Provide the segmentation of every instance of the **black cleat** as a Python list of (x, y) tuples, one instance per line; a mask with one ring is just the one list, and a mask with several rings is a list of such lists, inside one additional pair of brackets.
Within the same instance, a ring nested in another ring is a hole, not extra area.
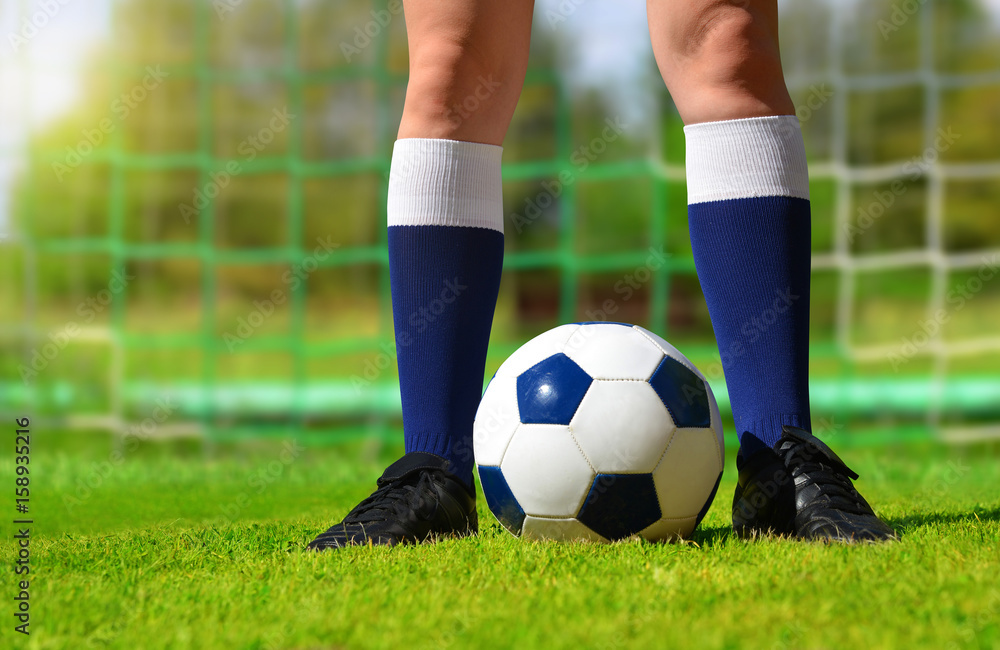
[(897, 539), (896, 533), (875, 515), (871, 507), (854, 487), (852, 480), (859, 477), (826, 444), (805, 430), (785, 425), (782, 436), (772, 449), (757, 452), (747, 460), (737, 455), (738, 481), (733, 504), (733, 526), (738, 535), (744, 536), (771, 533), (813, 540), (853, 543), (859, 541), (880, 541)]
[(478, 519), (475, 504), (475, 492), (447, 470), (449, 462), (440, 456), (422, 452), (411, 452), (389, 466), (377, 482), (378, 489), (352, 510), (343, 520), (320, 535), (308, 545), (308, 549), (319, 550), (356, 545), (389, 545), (419, 543), (438, 537), (461, 537), (474, 534), (478, 531)]

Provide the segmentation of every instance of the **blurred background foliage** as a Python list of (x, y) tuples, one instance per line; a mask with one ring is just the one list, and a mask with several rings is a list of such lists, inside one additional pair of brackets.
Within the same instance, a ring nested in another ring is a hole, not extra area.
[[(217, 357), (215, 379), (357, 376), (390, 335), (383, 253), (385, 171), (405, 92), (407, 59), (404, 19), (395, 15), (366, 46), (362, 34), (373, 18), (368, 0), (251, 0), (214, 2), (125, 0), (116, 4), (109, 37), (85, 60), (83, 94), (73, 109), (29, 136), (26, 165), (12, 189), (11, 217), (16, 229), (41, 246), (30, 279), (15, 249), (4, 266), (5, 307), (14, 320), (26, 318), (27, 292), (33, 292), (32, 326), (44, 332), (78, 318), (81, 301), (107, 288), (118, 253), (133, 280), (123, 297), (123, 326), (135, 336), (191, 335), (188, 348), (129, 351), (126, 377), (198, 378), (207, 326), (218, 340), (252, 310), (254, 301), (286, 286), (287, 261), (258, 262), (257, 251), (312, 250), (325, 237), (355, 260), (311, 272), (305, 284), (304, 324), (296, 325), (294, 310), (285, 304), (259, 329), (264, 335), (295, 336), (336, 352), (296, 361), (285, 348)], [(490, 361), (493, 369), (515, 345), (562, 320), (567, 289), (574, 317), (584, 319), (611, 299), (620, 309), (612, 318), (657, 327), (698, 360), (711, 362), (713, 334), (690, 258), (686, 219), (682, 127), (650, 58), (627, 67), (647, 101), (636, 106), (601, 79), (580, 82), (567, 29), (546, 19), (553, 2), (536, 11), (529, 78), (505, 145), (508, 254), (524, 254), (506, 270)], [(976, 0), (838, 2), (801, 0), (782, 4), (782, 58), (803, 126), (813, 170), (814, 251), (832, 255), (840, 238), (834, 214), (839, 193), (846, 191), (851, 222), (885, 191), (906, 164), (927, 158), (927, 133), (950, 128), (961, 137), (934, 157), (941, 164), (995, 163), (1000, 110), (1000, 43), (997, 16)], [(1000, 249), (999, 186), (995, 176), (946, 180), (940, 196), (929, 197), (925, 164), (886, 213), (847, 247), (850, 257), (927, 249), (929, 208), (940, 201), (943, 253)], [(852, 335), (862, 342), (899, 340), (927, 312), (930, 288), (928, 266), (907, 271), (875, 269), (857, 285), (883, 289), (853, 294)], [(553, 200), (527, 228), (511, 226), (561, 169), (575, 170), (569, 153), (599, 137), (607, 119), (624, 113), (634, 125), (600, 155), (595, 174), (579, 173), (571, 241), (565, 242), (562, 197)], [(833, 346), (838, 315), (844, 310), (842, 269), (834, 265), (815, 270), (813, 301), (814, 344)], [(625, 301), (618, 287), (646, 253), (664, 247), (672, 272), (640, 287)], [(207, 210), (185, 219), (183, 206), (194, 206), (208, 167), (218, 170), (231, 160), (240, 166)], [(151, 69), (168, 73), (124, 118), (116, 97), (140, 85)], [(249, 158), (246, 145), (285, 106), (295, 118)], [(110, 117), (114, 130), (66, 172), (56, 169), (80, 153), (86, 134)], [(991, 334), (1000, 308), (1000, 291), (992, 287), (980, 302), (984, 318), (972, 335)], [(559, 263), (532, 262), (531, 255), (558, 249), (583, 261), (571, 283)], [(820, 372), (865, 371), (841, 349), (813, 361)], [(91, 369), (106, 366), (105, 352), (91, 351), (81, 363)], [(112, 309), (96, 312), (95, 326), (111, 324)], [(338, 349), (337, 340), (364, 341), (367, 348)], [(930, 42), (923, 12), (934, 8)], [(58, 241), (95, 242), (60, 250)], [(213, 301), (213, 323), (203, 321), (208, 300)], [(917, 360), (906, 371), (925, 372), (930, 366)], [(24, 353), (7, 346), (4, 356), (12, 361)], [(901, 4), (919, 6), (915, 14), (899, 13)], [(129, 254), (156, 245), (162, 253)]]
[[(84, 96), (73, 110), (30, 138), (31, 165), (16, 188), (13, 216), (22, 230), (37, 239), (103, 237), (109, 233), (111, 137), (62, 177), (52, 169), (104, 119), (118, 116), (109, 99), (142, 82), (146, 67), (176, 69), (116, 125), (120, 156), (136, 156), (144, 163), (130, 168), (125, 190), (125, 239), (129, 242), (194, 242), (200, 223), (183, 219), (178, 206), (191, 205), (198, 182), (196, 169), (156, 169), (169, 165), (169, 156), (198, 155), (207, 131), (207, 154), (218, 160), (242, 160), (237, 146), (266, 125), (274, 108), (287, 107), (296, 83), (301, 94), (301, 148), (291, 152), (290, 129), (281, 132), (257, 154), (264, 170), (240, 174), (221, 192), (215, 212), (214, 245), (220, 249), (288, 246), (289, 166), (388, 156), (392, 139), (378, 137), (377, 117), (384, 114), (398, 124), (407, 66), (403, 20), (393, 20), (386, 29), (392, 44), (384, 64), (393, 80), (389, 106), (378, 106), (377, 80), (358, 73), (375, 65), (376, 47), (367, 47), (348, 62), (342, 49), (371, 18), (368, 1), (298, 2), (291, 13), (274, 0), (245, 0), (200, 26), (196, 3), (131, 0), (120, 5), (109, 42), (87, 62)], [(889, 20), (897, 3), (884, 0), (855, 5), (843, 20), (843, 72), (849, 75), (912, 75), (913, 85), (883, 90), (873, 76), (870, 90), (849, 92), (846, 163), (855, 166), (903, 163), (923, 153), (927, 68), (922, 66), (919, 14), (884, 36), (878, 22)], [(649, 218), (669, 219), (671, 246), (685, 252), (682, 184), (674, 189), (670, 215), (650, 215), (649, 192), (641, 177), (589, 185), (581, 193), (580, 254), (641, 249)], [(323, 233), (344, 246), (371, 245), (380, 241), (379, 178), (364, 175), (308, 178), (304, 192), (303, 247)], [(945, 74), (997, 72), (1000, 50), (996, 24), (975, 0), (935, 2), (934, 70)], [(1000, 87), (945, 88), (941, 89), (938, 125), (955, 129), (962, 138), (941, 157), (948, 162), (996, 161), (995, 125), (1000, 121)], [(810, 76), (833, 92), (829, 20), (837, 9), (820, 0), (790, 3), (783, 12), (783, 56), (791, 84)], [(552, 87), (528, 85), (505, 145), (506, 163), (550, 159), (555, 156), (556, 103)], [(996, 182), (989, 179), (948, 187), (946, 232), (950, 250), (1000, 243), (1000, 220), (983, 217), (983, 205), (996, 205)], [(924, 206), (920, 182), (878, 231), (859, 239), (856, 253), (923, 246)], [(107, 282), (107, 260), (82, 258), (63, 265), (44, 265), (37, 279), (40, 292), (56, 299), (100, 290)], [(573, 97), (571, 136), (575, 145), (586, 144), (616, 112), (613, 98), (592, 87)], [(824, 162), (833, 156), (833, 107), (823, 105), (804, 120), (811, 159)], [(175, 260), (149, 277), (161, 292), (181, 292), (192, 288), (200, 275), (197, 260)], [(531, 62), (533, 69), (559, 71), (557, 32), (541, 16), (536, 20)], [(654, 127), (643, 124), (643, 133), (629, 132), (600, 159), (602, 163), (651, 155), (648, 137)], [(677, 118), (666, 99), (660, 111), (664, 158), (671, 163), (682, 163), (683, 146)], [(268, 271), (237, 273), (231, 289), (257, 295), (269, 288)], [(504, 199), (510, 214), (538, 193), (538, 182), (510, 183)], [(507, 237), (512, 250), (547, 246), (545, 227)], [(310, 292), (337, 294), (352, 287), (319, 279), (309, 282)], [(199, 30), (207, 30), (209, 70), (197, 68)], [(286, 30), (298, 31), (297, 52), (288, 52)], [(815, 86), (792, 87), (801, 103)], [(207, 100), (198, 90), (207, 75), (213, 91)], [(860, 207), (873, 188), (860, 187), (855, 202)], [(830, 209), (821, 192), (814, 209), (821, 214)], [(816, 232), (819, 245), (830, 241), (829, 232)], [(359, 290), (370, 289), (359, 275)]]

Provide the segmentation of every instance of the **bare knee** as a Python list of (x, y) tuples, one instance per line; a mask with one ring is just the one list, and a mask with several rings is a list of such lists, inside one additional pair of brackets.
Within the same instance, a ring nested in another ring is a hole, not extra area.
[[(649, 10), (657, 61), (664, 79), (685, 123), (691, 123), (793, 113), (794, 109), (784, 83), (778, 44), (776, 3), (772, 0), (755, 0), (747, 1), (714, 0), (688, 4), (687, 8), (670, 16), (654, 16), (654, 9)], [(662, 27), (653, 20), (664, 21)]]
[(438, 39), (411, 49), (410, 76), (399, 137), (418, 137), (443, 138), (501, 144), (521, 92), (526, 66), (526, 54), (522, 64), (517, 57), (457, 39)]

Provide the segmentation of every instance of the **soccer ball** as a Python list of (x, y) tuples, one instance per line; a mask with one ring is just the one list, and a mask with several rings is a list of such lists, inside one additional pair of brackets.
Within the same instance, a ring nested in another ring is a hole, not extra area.
[(617, 323), (584, 323), (559, 326), (530, 340), (505, 361), (487, 387), (475, 418), (474, 450), (480, 482), (492, 513), (510, 533), (527, 538), (608, 542), (638, 536), (652, 541), (685, 537), (695, 529), (712, 502), (723, 471), (724, 450), (720, 417), (713, 393), (704, 378), (685, 356), (658, 336), (639, 326)]

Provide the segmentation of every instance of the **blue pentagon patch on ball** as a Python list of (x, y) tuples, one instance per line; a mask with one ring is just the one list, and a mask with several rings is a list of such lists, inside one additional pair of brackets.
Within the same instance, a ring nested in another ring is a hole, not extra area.
[(523, 372), (517, 379), (517, 399), (521, 423), (529, 424), (557, 424), (568, 425), (583, 399), (593, 380), (582, 368), (563, 353), (558, 353), (547, 358)]
[(697, 427), (706, 428), (711, 426), (711, 417), (705, 382), (695, 373), (679, 361), (669, 356), (665, 356), (648, 381), (663, 402), (677, 427)]

